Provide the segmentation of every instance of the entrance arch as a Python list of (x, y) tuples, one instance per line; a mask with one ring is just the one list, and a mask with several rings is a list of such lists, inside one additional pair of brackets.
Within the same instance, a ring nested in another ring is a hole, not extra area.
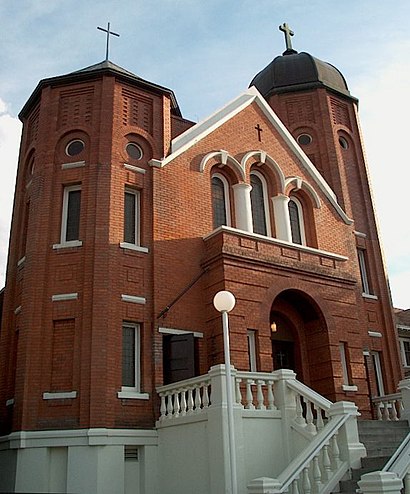
[(275, 371), (279, 368), (289, 368), (295, 371), (298, 379), (314, 389), (318, 392), (327, 395), (333, 391), (333, 377), (328, 331), (324, 316), (317, 303), (307, 293), (294, 289), (289, 289), (280, 293), (273, 301), (270, 312), (270, 319), (273, 367)]

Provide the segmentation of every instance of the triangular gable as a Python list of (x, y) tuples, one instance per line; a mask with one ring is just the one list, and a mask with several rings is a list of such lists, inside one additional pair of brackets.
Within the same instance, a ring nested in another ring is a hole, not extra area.
[(163, 167), (168, 164), (191, 147), (238, 114), (244, 109), (253, 103), (257, 104), (273, 127), (279, 134), (292, 152), (313, 180), (328, 199), (347, 225), (354, 223), (346, 214), (337, 201), (336, 195), (322, 176), (300, 147), (288, 130), (273, 110), (255, 87), (253, 86), (204, 120), (198, 123), (171, 141), (171, 153), (162, 160), (151, 160), (151, 165)]

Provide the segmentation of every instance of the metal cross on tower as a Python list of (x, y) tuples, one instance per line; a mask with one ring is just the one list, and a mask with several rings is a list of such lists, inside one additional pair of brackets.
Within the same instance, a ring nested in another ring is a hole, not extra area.
[(294, 33), (290, 28), (287, 23), (283, 23), (280, 27), (279, 25), (279, 30), (283, 32), (285, 34), (286, 52), (289, 53), (297, 53), (293, 48), (292, 46), (291, 37), (294, 36)]
[(119, 37), (120, 35), (117, 33), (110, 31), (110, 22), (108, 22), (107, 29), (105, 29), (101, 27), (97, 27), (97, 29), (103, 31), (107, 33), (106, 38), (106, 55), (105, 60), (108, 60), (109, 50), (109, 36), (112, 35)]

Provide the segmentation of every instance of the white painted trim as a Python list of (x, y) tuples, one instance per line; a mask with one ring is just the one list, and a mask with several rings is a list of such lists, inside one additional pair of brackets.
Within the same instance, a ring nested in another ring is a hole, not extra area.
[(311, 176), (328, 199), (336, 211), (346, 224), (352, 224), (353, 220), (348, 217), (337, 201), (336, 195), (304, 152), (279, 118), (261, 95), (257, 89), (253, 86), (206, 119), (198, 123), (171, 141), (171, 154), (155, 165), (161, 167), (165, 166), (177, 157), (235, 116), (248, 106), (254, 102), (257, 104), (271, 124), (277, 131), (284, 140), (286, 144), (297, 158), (307, 173)]
[(124, 163), (124, 168), (131, 171), (142, 174), (146, 174), (146, 170), (142, 168), (138, 167), (134, 165), (131, 165), (127, 163)]
[(233, 191), (235, 210), (235, 214), (236, 226), (241, 229), (246, 231), (253, 232), (253, 226), (251, 206), (251, 199), (250, 194), (252, 188), (250, 184), (241, 182), (233, 185), (232, 187)]
[(70, 241), (57, 244), (53, 244), (53, 246), (52, 246), (54, 250), (69, 248), (77, 247), (81, 247), (83, 244), (84, 243), (80, 240), (72, 240), (74, 241)]
[(274, 213), (275, 231), (277, 240), (282, 240), (287, 242), (291, 242), (292, 240), (288, 205), (289, 201), (289, 197), (282, 194), (281, 194), (271, 197)]
[(52, 296), (51, 298), (53, 302), (71, 300), (77, 300), (78, 298), (78, 294), (76, 291), (75, 293), (57, 294)]
[(371, 355), (369, 350), (363, 350), (363, 356), (369, 356)]
[(368, 330), (368, 334), (370, 337), (381, 338), (383, 337), (381, 336), (383, 336), (381, 332), (374, 331)]
[[(270, 215), (269, 206), (268, 193), (268, 189), (266, 180), (263, 174), (256, 170), (252, 170), (250, 173), (250, 176), (254, 175), (255, 176), (259, 178), (262, 184), (263, 195), (264, 211), (265, 220), (267, 232), (267, 236), (271, 237), (272, 235)], [(252, 225), (253, 223), (253, 218), (252, 220)]]
[(74, 162), (64, 163), (61, 165), (61, 169), (68, 169), (84, 167), (85, 165), (85, 161), (77, 161), (79, 162)]
[(69, 399), (73, 399), (77, 397), (77, 391), (72, 391), (70, 392), (44, 392), (43, 395), (43, 400), (50, 400)]
[(341, 341), (340, 343), (339, 341), (339, 349), (341, 361), (342, 368), (343, 382), (342, 388), (344, 389), (345, 386), (349, 386), (349, 378), (348, 365), (346, 353), (346, 342)]
[[(227, 226), (230, 227), (231, 225), (231, 213), (230, 194), (230, 190), (229, 184), (227, 180), (222, 174), (218, 173), (214, 173), (211, 177), (211, 181), (213, 177), (220, 179), (222, 182), (224, 187), (225, 205), (225, 210)], [(212, 187), (212, 183), (211, 183), (211, 187)]]
[(283, 240), (268, 237), (261, 235), (240, 230), (230, 227), (222, 226), (215, 229), (210, 233), (203, 237), (205, 241), (220, 233), (220, 231), (224, 231), (228, 233), (239, 235), (243, 237), (247, 237), (255, 240), (259, 240), (306, 252), (316, 254), (314, 255), (319, 255), (340, 261), (347, 261), (349, 258), (345, 256), (337, 254), (322, 250), (316, 249), (315, 248), (297, 244)]
[(150, 250), (146, 247), (143, 247), (138, 245), (132, 244), (126, 242), (122, 242), (119, 244), (120, 248), (125, 249), (136, 251), (144, 253), (148, 253), (149, 251)]
[(232, 156), (228, 152), (224, 150), (209, 153), (202, 158), (199, 168), (200, 172), (204, 171), (207, 164), (212, 158), (220, 159), (222, 165), (227, 165), (229, 161), (238, 171), (242, 179), (245, 180), (246, 176), (245, 171), (240, 163)]
[(133, 303), (138, 304), (146, 304), (146, 298), (144, 297), (129, 295), (125, 294), (121, 294), (121, 300), (125, 302)]
[(14, 405), (15, 401), (14, 398), (10, 398), (12, 399), (8, 399), (6, 402), (6, 407), (9, 406), (10, 406)]
[(14, 314), (17, 315), (20, 313), (21, 313), (22, 310), (22, 306), (20, 305), (14, 310)]
[(257, 151), (249, 151), (242, 157), (241, 162), (242, 167), (246, 172), (247, 162), (252, 158), (259, 158), (260, 163), (257, 163), (256, 166), (260, 166), (265, 164), (270, 167), (275, 175), (279, 178), (279, 182), (280, 186), (279, 193), (284, 193), (285, 189), (285, 176), (283, 172), (278, 163), (263, 150)]
[[(124, 192), (124, 219), (125, 217), (125, 195), (128, 194), (133, 195), (135, 199), (134, 220), (135, 228), (134, 235), (135, 239), (135, 243), (130, 245), (140, 246), (141, 240), (141, 194), (140, 190), (136, 189), (126, 186)], [(131, 243), (123, 242), (129, 245)], [(125, 230), (123, 233), (125, 234)]]
[(373, 300), (378, 300), (378, 297), (377, 296), (372, 294), (366, 293), (363, 292), (362, 295), (363, 298), (365, 298)]
[(365, 238), (367, 238), (367, 235), (364, 233), (358, 231), (354, 231), (354, 235), (358, 237)]
[(358, 390), (358, 389), (357, 385), (342, 385), (342, 387), (343, 391), (348, 392), (357, 392)]
[(403, 325), (401, 324), (397, 324), (397, 329), (406, 331), (410, 331), (410, 326)]
[(376, 378), (378, 386), (380, 392), (380, 396), (384, 396), (385, 394), (384, 387), (382, 370), (380, 358), (380, 353), (377, 351), (372, 351), (370, 352), (373, 358), (374, 365)]
[(404, 346), (404, 342), (406, 342), (410, 343), (410, 339), (408, 338), (399, 338), (400, 349), (403, 366), (406, 368), (409, 368), (410, 366), (410, 362), (407, 362), (405, 350)]
[(247, 330), (248, 352), (249, 352), (250, 372), (257, 372), (257, 365), (256, 344), (256, 331), (254, 330)]
[(17, 267), (20, 267), (23, 263), (24, 265), (25, 259), (26, 261), (26, 256), (23, 256), (22, 258), (18, 260), (17, 265)]
[(185, 334), (192, 334), (197, 338), (203, 338), (203, 336), (204, 336), (202, 332), (198, 332), (186, 330), (177, 329), (171, 328), (159, 327), (158, 330), (159, 333), (168, 334), (180, 335)]
[[(70, 192), (81, 191), (81, 184), (76, 184), (78, 185), (65, 186), (63, 192), (63, 200), (62, 213), (61, 226), (60, 241), (60, 245), (67, 245), (73, 242), (79, 241), (77, 239), (70, 241), (66, 241), (67, 228), (68, 210), (68, 204), (69, 196)], [(81, 215), (81, 210), (80, 213)]]
[(132, 390), (132, 388), (122, 387), (122, 391), (118, 392), (117, 393), (117, 397), (120, 399), (134, 399), (145, 400), (149, 400), (150, 397), (148, 393), (142, 393), (135, 391)]
[(313, 200), (315, 205), (315, 208), (320, 209), (321, 207), (321, 202), (319, 196), (316, 191), (310, 184), (299, 177), (288, 177), (285, 181), (285, 187), (294, 182), (295, 182), (297, 190), (302, 189), (306, 189), (306, 190)]
[[(297, 197), (293, 196), (289, 196), (289, 202), (293, 201), (295, 204), (297, 208), (298, 212), (299, 223), (299, 227), (302, 245), (306, 245), (305, 225), (303, 207), (300, 201)], [(290, 230), (292, 234), (292, 232), (291, 227), (290, 225)], [(289, 215), (289, 221), (290, 219), (290, 213)], [(289, 207), (289, 203), (288, 204), (288, 209)]]

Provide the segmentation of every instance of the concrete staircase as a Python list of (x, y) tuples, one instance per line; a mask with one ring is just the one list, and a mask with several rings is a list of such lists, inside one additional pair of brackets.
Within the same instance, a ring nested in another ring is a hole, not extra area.
[(359, 437), (361, 441), (365, 446), (367, 451), (367, 457), (362, 459), (362, 468), (351, 471), (351, 479), (341, 481), (339, 486), (341, 494), (355, 494), (358, 487), (357, 482), (363, 474), (374, 471), (381, 470), (406, 436), (410, 431), (409, 425), (407, 421), (388, 421), (366, 420), (359, 420), (358, 425)]

